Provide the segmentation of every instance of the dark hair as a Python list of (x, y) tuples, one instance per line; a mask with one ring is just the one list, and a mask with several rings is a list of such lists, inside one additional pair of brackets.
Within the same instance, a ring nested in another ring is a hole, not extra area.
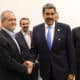
[(19, 23), (20, 25), (22, 20), (26, 20), (30, 21), (29, 18), (23, 17), (24, 18), (21, 18)]
[(56, 13), (56, 8), (53, 4), (49, 3), (48, 3), (44, 5), (43, 8), (42, 12), (44, 13), (45, 11), (45, 9), (54, 9)]

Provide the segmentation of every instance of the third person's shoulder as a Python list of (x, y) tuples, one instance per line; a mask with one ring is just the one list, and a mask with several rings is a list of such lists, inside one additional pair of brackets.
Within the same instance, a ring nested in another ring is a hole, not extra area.
[(72, 31), (77, 32), (79, 30), (80, 32), (80, 26), (77, 27), (72, 29)]

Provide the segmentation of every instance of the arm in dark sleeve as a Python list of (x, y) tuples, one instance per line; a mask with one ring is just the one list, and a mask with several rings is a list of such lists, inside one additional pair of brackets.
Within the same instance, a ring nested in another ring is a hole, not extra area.
[(35, 33), (36, 35), (35, 31), (36, 32), (35, 28), (34, 27), (32, 34), (32, 38), (31, 42), (32, 40), (31, 44), (31, 48), (30, 52), (33, 58), (31, 58), (35, 61), (36, 58), (37, 60), (39, 56), (38, 52), (38, 49), (37, 44), (35, 36), (36, 37)]
[(67, 30), (67, 51), (68, 57), (69, 69), (70, 69), (69, 73), (75, 74), (76, 72), (76, 62), (75, 49), (73, 43), (72, 35), (70, 27), (68, 25)]
[(0, 38), (0, 64), (2, 68), (6, 70), (11, 71), (22, 74), (26, 74), (27, 73), (27, 69), (22, 65), (24, 64), (20, 64), (20, 63), (15, 60), (17, 59), (12, 58), (10, 55), (10, 53), (8, 49), (7, 48), (5, 40)]
[(74, 48), (76, 47), (76, 38), (75, 33), (76, 35), (75, 30), (74, 28), (72, 31), (72, 36), (73, 40)]

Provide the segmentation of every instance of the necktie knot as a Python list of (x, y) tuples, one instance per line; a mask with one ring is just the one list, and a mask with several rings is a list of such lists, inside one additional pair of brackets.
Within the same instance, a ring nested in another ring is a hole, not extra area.
[(51, 29), (51, 26), (48, 26), (48, 29)]

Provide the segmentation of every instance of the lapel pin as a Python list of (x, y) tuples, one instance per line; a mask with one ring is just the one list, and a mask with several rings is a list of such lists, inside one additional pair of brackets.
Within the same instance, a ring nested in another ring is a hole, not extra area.
[(60, 30), (61, 29), (57, 29), (58, 33)]
[(62, 38), (58, 38), (59, 42), (61, 39)]

